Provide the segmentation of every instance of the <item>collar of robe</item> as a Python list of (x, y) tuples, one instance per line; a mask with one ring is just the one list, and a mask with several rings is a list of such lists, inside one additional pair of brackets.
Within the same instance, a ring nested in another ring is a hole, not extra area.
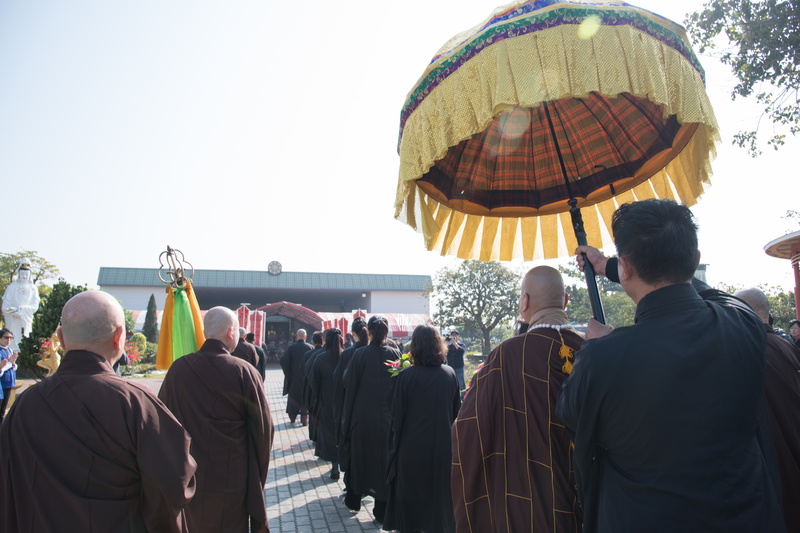
[(542, 325), (541, 327), (548, 325), (560, 326), (569, 324), (569, 320), (564, 310), (556, 307), (548, 307), (538, 311), (531, 317), (530, 324), (531, 327), (538, 325)]
[(199, 351), (202, 352), (208, 352), (217, 354), (222, 353), (230, 353), (230, 352), (223, 342), (219, 340), (210, 338), (206, 339)]
[(705, 302), (690, 283), (679, 283), (660, 288), (644, 296), (637, 305), (634, 322), (637, 323), (694, 308), (707, 307)]
[(66, 352), (58, 368), (58, 372), (72, 372), (87, 373), (108, 372), (115, 375), (111, 367), (103, 357), (91, 351), (79, 350), (74, 350)]

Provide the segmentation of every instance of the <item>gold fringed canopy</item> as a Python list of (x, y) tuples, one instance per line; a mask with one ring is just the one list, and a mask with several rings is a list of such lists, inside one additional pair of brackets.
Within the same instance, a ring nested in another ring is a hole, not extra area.
[(407, 98), (401, 115), (399, 180), (395, 202), (395, 217), (423, 233), (427, 249), (458, 257), (497, 260), (554, 258), (572, 253), (576, 245), (566, 201), (575, 197), (582, 213), (589, 243), (599, 247), (611, 244), (603, 240), (615, 209), (624, 202), (665, 197), (692, 206), (707, 187), (719, 131), (705, 88), (703, 70), (692, 51), (682, 27), (648, 11), (618, 2), (517, 2), (496, 10), (485, 22), (451, 39), (437, 54)]

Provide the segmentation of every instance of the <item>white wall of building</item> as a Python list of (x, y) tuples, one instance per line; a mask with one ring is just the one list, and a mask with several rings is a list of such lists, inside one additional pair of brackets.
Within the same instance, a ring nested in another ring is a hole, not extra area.
[[(428, 298), (417, 292), (401, 291), (373, 291), (365, 297), (364, 308), (373, 313), (397, 313), (420, 314), (430, 314), (430, 306)], [(102, 286), (101, 290), (106, 291), (118, 299), (123, 307), (129, 310), (146, 310), (150, 295), (154, 294), (158, 310), (163, 310), (166, 298), (166, 292), (163, 286), (159, 287), (136, 287), (114, 286)]]
[(100, 287), (103, 291), (107, 292), (119, 300), (121, 304), (124, 308), (132, 311), (137, 310), (146, 310), (151, 294), (155, 296), (156, 305), (158, 310), (163, 310), (167, 294), (163, 285), (160, 287), (135, 287), (113, 286), (104, 286)]
[(420, 314), (430, 314), (430, 307), (428, 298), (419, 293), (404, 291), (374, 291), (371, 293), (370, 312), (375, 313), (397, 313)]

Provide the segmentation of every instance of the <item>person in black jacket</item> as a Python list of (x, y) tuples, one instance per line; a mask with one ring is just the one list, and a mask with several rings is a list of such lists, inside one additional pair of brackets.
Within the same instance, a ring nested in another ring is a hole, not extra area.
[(459, 341), (460, 335), (457, 330), (452, 330), (447, 339), (447, 345), (448, 349), (446, 357), (448, 365), (454, 370), (462, 397), (466, 387), (464, 372), (464, 356), (466, 347), (463, 343)]
[(793, 339), (796, 346), (800, 349), (800, 320), (792, 320), (790, 323), (789, 332)]
[[(560, 391), (556, 413), (572, 436), (578, 492), (584, 509), (584, 532), (674, 531), (784, 532), (778, 487), (780, 482), (774, 463), (772, 436), (764, 432), (761, 417), (767, 416), (763, 385), (765, 372), (765, 329), (747, 304), (692, 277), (699, 262), (696, 225), (689, 209), (669, 200), (648, 200), (620, 206), (612, 218), (612, 229), (619, 259), (607, 259), (596, 249), (581, 245), (576, 253), (585, 253), (597, 272), (620, 284), (637, 305), (634, 325), (615, 329), (590, 319), (585, 342), (576, 355), (574, 369)], [(579, 254), (579, 267), (585, 265)]]
[(302, 424), (306, 425), (308, 421), (308, 413), (304, 398), (304, 385), (305, 381), (304, 364), (306, 354), (312, 350), (313, 346), (306, 341), (307, 334), (305, 329), (297, 329), (296, 341), (290, 345), (280, 359), (280, 363), (284, 373), (284, 382), (283, 395), (288, 395), (286, 412), (292, 424), (300, 414)]
[(255, 344), (255, 334), (252, 332), (248, 332), (245, 337), (246, 342), (254, 347), (255, 350), (258, 357), (257, 365), (257, 369), (262, 378), (262, 382), (265, 378), (266, 358), (266, 354), (259, 346)]
[(372, 495), (375, 501), (373, 511), (376, 521), (383, 522), (388, 496), (388, 485), (386, 478), (388, 463), (388, 444), (392, 418), (390, 407), (394, 383), (385, 363), (398, 360), (402, 354), (388, 343), (389, 328), (387, 319), (380, 315), (373, 315), (368, 322), (369, 344), (355, 351), (343, 379), (345, 394), (342, 415), (343, 446), (350, 451), (348, 470), (348, 489), (345, 499), (345, 506), (357, 512), (361, 506), (361, 496)]

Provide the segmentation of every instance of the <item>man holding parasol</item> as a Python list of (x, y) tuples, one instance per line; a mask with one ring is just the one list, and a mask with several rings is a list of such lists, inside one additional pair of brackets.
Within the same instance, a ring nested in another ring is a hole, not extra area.
[(784, 532), (776, 470), (767, 455), (773, 452), (772, 437), (758, 428), (764, 409), (765, 333), (759, 319), (745, 303), (692, 277), (700, 259), (694, 220), (688, 208), (667, 200), (649, 200), (620, 206), (611, 223), (619, 259), (607, 259), (595, 248), (580, 246), (597, 271), (618, 282), (637, 305), (635, 325), (616, 329), (590, 321), (586, 341), (577, 354), (573, 371), (562, 387), (556, 411), (573, 438), (576, 475), (584, 513), (584, 531), (677, 531), (691, 524), (692, 531)]

